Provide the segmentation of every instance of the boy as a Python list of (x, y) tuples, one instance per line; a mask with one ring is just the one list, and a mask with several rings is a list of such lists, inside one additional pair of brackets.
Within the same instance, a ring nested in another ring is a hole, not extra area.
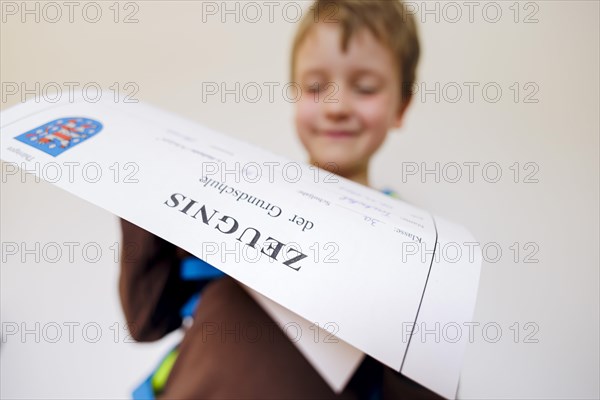
[[(414, 81), (419, 48), (414, 21), (397, 0), (372, 1), (366, 0), (347, 1), (317, 0), (300, 24), (293, 44), (291, 66), (292, 81), (298, 83), (302, 93), (296, 105), (296, 126), (299, 137), (308, 152), (311, 163), (368, 186), (368, 167), (370, 158), (382, 144), (389, 129), (399, 127), (410, 100), (410, 89)], [(276, 326), (272, 320), (232, 278), (203, 279), (201, 299), (194, 313), (194, 321), (177, 350), (168, 356), (151, 379), (152, 390), (145, 395), (164, 398), (395, 398), (401, 396), (437, 398), (437, 396), (369, 357), (362, 363), (343, 393), (337, 397), (278, 327), (254, 341), (239, 338), (239, 332), (252, 327)], [(120, 291), (123, 307), (134, 338), (139, 341), (154, 341), (182, 325), (179, 310), (200, 287), (180, 279), (180, 265), (190, 261), (189, 255), (169, 243), (122, 220), (124, 246)]]

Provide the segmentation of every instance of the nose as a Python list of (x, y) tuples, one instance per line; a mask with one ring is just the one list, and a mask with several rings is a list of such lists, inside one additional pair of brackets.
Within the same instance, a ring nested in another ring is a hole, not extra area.
[(352, 107), (351, 103), (351, 99), (347, 90), (344, 86), (333, 82), (328, 87), (323, 97), (322, 102), (326, 117), (336, 120), (347, 118), (350, 115)]

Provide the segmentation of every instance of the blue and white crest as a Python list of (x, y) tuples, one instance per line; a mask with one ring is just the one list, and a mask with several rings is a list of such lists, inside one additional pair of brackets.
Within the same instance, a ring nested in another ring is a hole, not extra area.
[(18, 140), (55, 157), (67, 150), (98, 134), (102, 130), (103, 126), (100, 122), (87, 118), (73, 117), (68, 117), (54, 120), (15, 137)]

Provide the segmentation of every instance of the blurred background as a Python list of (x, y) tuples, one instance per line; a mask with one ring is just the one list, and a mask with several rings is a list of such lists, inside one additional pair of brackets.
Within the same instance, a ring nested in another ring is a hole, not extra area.
[[(377, 188), (394, 188), (403, 199), (468, 227), (484, 248), (484, 260), (474, 321), (479, 324), (468, 347), (459, 390), (460, 398), (599, 398), (599, 329), (599, 1), (407, 2), (419, 23), (422, 51), (417, 90), (402, 129), (392, 132), (371, 166), (371, 181)], [(2, 1), (0, 64), (3, 109), (36, 97), (68, 96), (96, 87), (161, 107), (215, 129), (302, 162), (306, 157), (293, 129), (293, 105), (281, 90), (289, 80), (289, 56), (294, 29), (311, 2), (177, 1), (16, 2)], [(135, 344), (128, 338), (117, 294), (119, 229), (116, 217), (36, 178), (3, 175), (1, 196), (2, 240), (1, 291), (0, 398), (126, 398), (179, 336), (177, 332), (159, 343)], [(44, 245), (80, 242), (72, 258), (65, 255), (56, 262), (43, 254)], [(9, 244), (38, 250), (38, 256), (5, 252)], [(500, 333), (482, 330), (487, 323)]]

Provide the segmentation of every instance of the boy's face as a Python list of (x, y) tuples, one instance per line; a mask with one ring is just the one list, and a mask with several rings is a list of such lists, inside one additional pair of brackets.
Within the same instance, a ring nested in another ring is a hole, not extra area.
[(301, 141), (309, 153), (310, 161), (339, 175), (348, 176), (366, 171), (369, 160), (385, 140), (388, 130), (400, 126), (405, 107), (401, 105), (398, 72), (390, 50), (365, 29), (353, 35), (350, 39), (346, 53), (341, 52), (340, 40), (341, 32), (337, 24), (319, 23), (309, 32), (297, 51), (294, 81), (302, 88), (301, 98), (296, 103), (296, 128)]

